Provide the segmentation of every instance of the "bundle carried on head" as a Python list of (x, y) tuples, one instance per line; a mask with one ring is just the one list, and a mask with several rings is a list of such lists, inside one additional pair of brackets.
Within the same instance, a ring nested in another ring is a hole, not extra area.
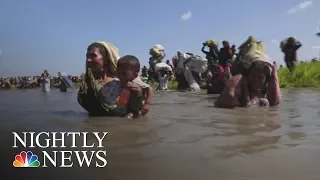
[(265, 56), (265, 50), (264, 43), (261, 41), (257, 41), (254, 37), (250, 36), (242, 45), (241, 44), (239, 48), (241, 59), (242, 61), (246, 61), (251, 63), (254, 59)]
[(209, 47), (218, 47), (218, 45), (219, 45), (217, 40), (211, 39), (206, 41), (202, 44)]
[(257, 41), (253, 36), (249, 36), (247, 40), (242, 44), (240, 45), (238, 49), (240, 50), (238, 51), (240, 51), (248, 46), (253, 43), (257, 42)]
[(241, 74), (245, 74), (246, 71), (253, 61), (258, 58), (267, 56), (266, 55), (265, 52), (264, 43), (261, 41), (257, 41), (253, 36), (249, 36), (247, 40), (242, 44), (239, 47), (239, 56), (238, 54), (239, 61), (235, 61), (237, 62), (233, 64), (231, 71), (232, 75)]
[(149, 50), (149, 54), (154, 58), (162, 58), (162, 60), (165, 56), (164, 50), (165, 52), (165, 50), (163, 46), (158, 44), (156, 45), (155, 45)]
[(109, 70), (110, 70), (112, 74), (116, 74), (117, 72), (117, 62), (120, 57), (119, 55), (119, 51), (117, 47), (110, 43), (106, 41), (96, 41), (98, 42), (94, 42), (102, 45), (103, 45), (103, 46), (106, 50), (108, 52), (107, 55), (108, 53), (108, 58), (110, 62), (109, 66)]
[(283, 51), (288, 48), (294, 48), (299, 46), (300, 42), (293, 37), (289, 37), (287, 38), (286, 38), (280, 42), (280, 47), (282, 51)]
[(162, 70), (165, 71), (171, 71), (172, 73), (172, 69), (171, 66), (167, 65), (169, 64), (163, 63), (157, 63), (155, 66), (155, 71), (158, 72)]
[(185, 69), (183, 68), (187, 67), (191, 70), (195, 72), (202, 73), (206, 71), (208, 67), (207, 65), (207, 61), (206, 59), (201, 57), (202, 56), (195, 55), (191, 53), (184, 53), (179, 59), (179, 61), (177, 67), (180, 68)]

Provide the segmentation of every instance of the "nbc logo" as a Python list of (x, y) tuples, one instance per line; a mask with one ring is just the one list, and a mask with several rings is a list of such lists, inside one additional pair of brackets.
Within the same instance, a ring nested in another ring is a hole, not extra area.
[(40, 163), (38, 160), (38, 156), (33, 154), (31, 151), (29, 151), (26, 153), (25, 151), (21, 151), (23, 152), (20, 152), (20, 154), (16, 155), (13, 164), (14, 167), (39, 167)]

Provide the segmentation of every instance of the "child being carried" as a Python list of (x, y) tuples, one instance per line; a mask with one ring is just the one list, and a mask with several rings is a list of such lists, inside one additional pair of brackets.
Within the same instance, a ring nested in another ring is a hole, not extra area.
[(128, 109), (128, 114), (124, 117), (130, 118), (134, 118), (139, 116), (140, 114), (145, 115), (149, 110), (153, 93), (153, 90), (151, 86), (145, 83), (141, 80), (139, 76), (140, 68), (140, 63), (138, 59), (134, 56), (130, 55), (127, 55), (122, 57), (118, 60), (117, 67), (118, 79), (119, 77), (123, 90), (119, 99), (119, 104), (123, 105), (127, 105)]

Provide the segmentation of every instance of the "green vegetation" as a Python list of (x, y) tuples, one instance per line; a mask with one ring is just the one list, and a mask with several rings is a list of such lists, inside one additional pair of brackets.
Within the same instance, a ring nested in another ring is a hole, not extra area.
[(316, 62), (299, 63), (296, 67), (294, 71), (295, 72), (291, 72), (286, 68), (282, 68), (278, 70), (279, 82), (281, 88), (293, 88), (308, 87), (312, 87), (319, 88), (320, 86), (320, 62), (314, 61)]

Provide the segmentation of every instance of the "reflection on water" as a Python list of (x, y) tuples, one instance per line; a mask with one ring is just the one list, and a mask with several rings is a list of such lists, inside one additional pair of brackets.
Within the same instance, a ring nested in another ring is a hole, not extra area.
[[(11, 91), (1, 91), (0, 110), (2, 123), (1, 128), (1, 142), (12, 142), (11, 131), (109, 131), (105, 145), (107, 150), (108, 162), (107, 168), (90, 170), (82, 169), (76, 172), (80, 179), (87, 179), (91, 177), (95, 179), (146, 179), (150, 180), (177, 179), (203, 179), (230, 179), (279, 180), (288, 179), (292, 180), (311, 179), (318, 179), (318, 168), (320, 164), (318, 153), (320, 145), (320, 91), (307, 89), (282, 89), (283, 102), (280, 106), (271, 108), (231, 109), (217, 109), (213, 107), (213, 102), (218, 96), (207, 95), (203, 92), (198, 93), (169, 91), (156, 93), (151, 111), (148, 117), (134, 120), (107, 117), (101, 118), (89, 118), (86, 113), (78, 104), (76, 100), (76, 90), (65, 93), (53, 92), (46, 94), (36, 91), (15, 92)], [(53, 173), (43, 170), (45, 178), (59, 179), (70, 177), (70, 171), (60, 169)], [(12, 147), (7, 146), (0, 150), (10, 151)], [(12, 161), (14, 156), (7, 156), (8, 160)]]

